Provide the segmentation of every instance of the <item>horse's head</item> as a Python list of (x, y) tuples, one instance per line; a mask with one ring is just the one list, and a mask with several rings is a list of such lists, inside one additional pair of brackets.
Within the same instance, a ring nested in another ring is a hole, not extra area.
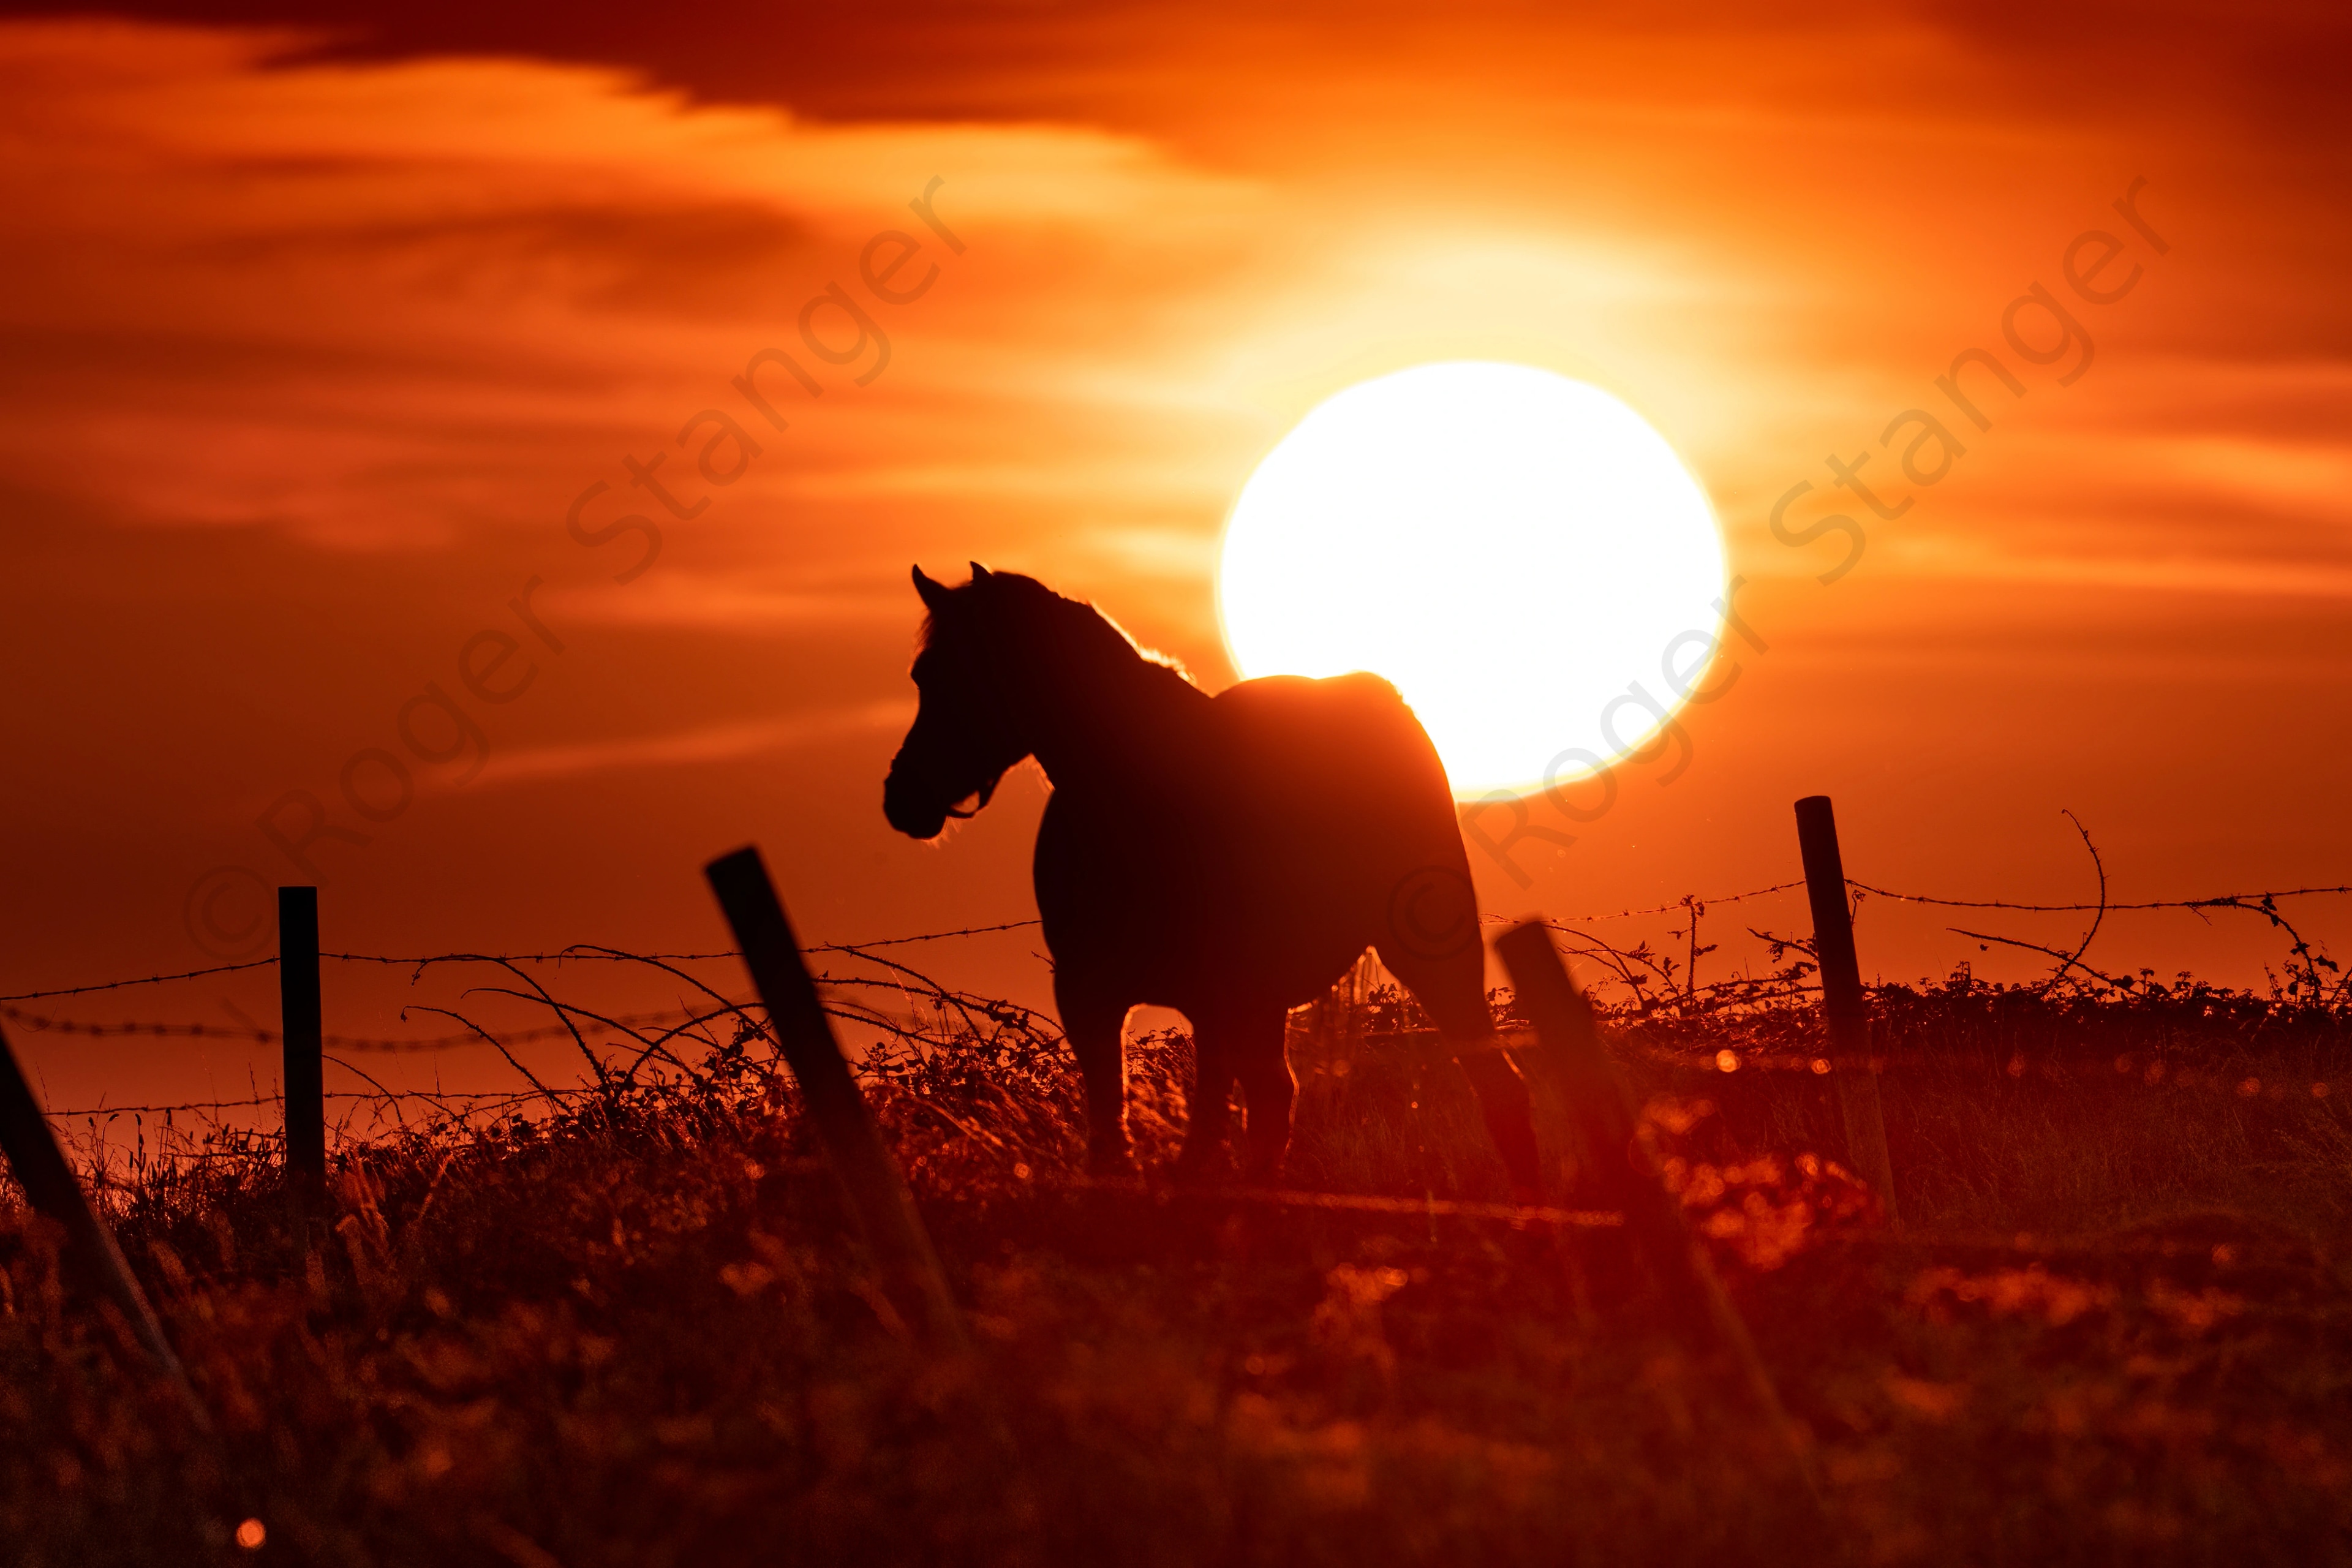
[(923, 643), (911, 670), (920, 696), (918, 714), (893, 762), (885, 784), (884, 808), (890, 826), (911, 837), (927, 839), (940, 834), (949, 817), (968, 817), (988, 803), (1004, 773), (1028, 754), (1031, 747), (1013, 731), (1005, 707), (1008, 695), (998, 683), (1003, 650), (987, 616), (991, 573), (974, 562), (972, 582), (963, 588), (948, 589), (915, 567), (912, 580), (929, 613)]

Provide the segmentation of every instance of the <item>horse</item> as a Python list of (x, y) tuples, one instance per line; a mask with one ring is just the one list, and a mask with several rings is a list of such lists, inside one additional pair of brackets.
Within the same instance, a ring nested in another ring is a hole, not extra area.
[(1287, 1011), (1321, 995), (1370, 948), (1423, 1005), (1473, 1086), (1519, 1202), (1539, 1202), (1540, 1179), (1528, 1086), (1497, 1041), (1486, 994), (1478, 915), (1446, 773), (1422, 725), (1393, 687), (1374, 674), (1247, 679), (1211, 697), (1171, 661), (1148, 653), (1093, 605), (1059, 596), (1036, 580), (973, 564), (968, 584), (948, 588), (915, 568), (912, 580), (927, 612), (911, 672), (920, 702), (884, 785), (884, 813), (893, 828), (923, 841), (986, 806), (1008, 770), (1033, 757), (1052, 786), (1034, 846), (1034, 881), (1061, 1023), (1082, 1075), (1092, 1174), (1138, 1175), (1128, 1131), (1123, 1025), (1134, 1005), (1157, 1004), (1181, 1012), (1192, 1027), (1197, 1075), (1176, 1176), (1198, 1180), (1214, 1166), (1226, 1142), (1233, 1086), (1244, 1093), (1245, 1173), (1258, 1184), (1278, 1183), (1288, 1147), (1296, 1082), (1284, 1052)]

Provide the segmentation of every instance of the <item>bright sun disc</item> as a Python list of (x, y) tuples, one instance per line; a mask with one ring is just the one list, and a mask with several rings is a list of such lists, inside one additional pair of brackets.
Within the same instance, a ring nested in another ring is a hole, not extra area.
[(1458, 796), (1571, 780), (1643, 743), (1702, 679), (1719, 634), (1726, 563), (1708, 499), (1664, 438), (1609, 392), (1539, 369), (1495, 362), (1427, 364), (1353, 385), (1316, 406), (1262, 461), (1234, 506), (1223, 543), (1218, 586), (1227, 647), (1244, 677), (1374, 671), (1396, 684), (1433, 738)]

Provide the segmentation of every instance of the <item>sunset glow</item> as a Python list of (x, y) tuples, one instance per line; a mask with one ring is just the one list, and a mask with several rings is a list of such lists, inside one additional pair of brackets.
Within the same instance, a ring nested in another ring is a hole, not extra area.
[(1376, 672), (1396, 683), (1434, 739), (1460, 795), (1577, 775), (1637, 748), (1703, 680), (1720, 618), (1724, 552), (1706, 496), (1663, 437), (1631, 407), (1603, 390), (1531, 367), (1485, 362), (1425, 365), (1354, 386), (1318, 405), (1259, 464), (1235, 506), (1224, 537), (1218, 584), (1224, 634), (1243, 674)]
[[(1373, 668), (1402, 684), (1450, 762), (1482, 909), (1572, 914), (1787, 879), (1789, 800), (1828, 792), (1883, 886), (2061, 904), (2086, 894), (2073, 809), (2137, 892), (2345, 882), (2337, 654), (2351, 584), (2338, 228), (2327, 28), (2296, 23), (2263, 53), (2167, 12), (2121, 36), (1943, 12), (1857, 10), (1833, 26), (1759, 14), (1412, 10), (1294, 23), (1213, 3), (1177, 19), (1013, 7), (985, 26), (915, 14), (761, 10), (702, 29), (650, 12), (292, 7), (268, 27), (199, 7), (0, 23), (0, 126), (27, 155), (0, 163), (0, 318), (18, 374), (0, 383), (13, 569), (1, 584), (26, 741), (9, 776), (10, 993), (268, 957), (276, 886), (320, 884), (331, 942), (381, 953), (607, 940), (669, 952), (724, 945), (688, 867), (740, 840), (765, 845), (813, 940), (1025, 920), (1040, 785), (1020, 772), (947, 854), (893, 834), (877, 792), (912, 703), (910, 563), (985, 562), (1094, 604), (1216, 694), (1261, 671)], [(1402, 438), (1339, 441), (1292, 474), (1326, 417), (1437, 374), (1517, 378), (1622, 423), (1578, 457), (1512, 394), (1410, 415)], [(212, 1099), (251, 1095), (248, 1052), (150, 1044), (88, 1053), (36, 1032), (26, 1047), (61, 1104), (122, 1096), (131, 1075)], [(2033, 978), (2042, 955), (1960, 937), (1929, 906), (1875, 903), (1871, 953), (1888, 972)], [(2276, 960), (2267, 926), (2152, 922), (2136, 962), (2257, 985)], [(977, 989), (1045, 1004), (1047, 973), (1014, 934), (943, 955)], [(390, 1033), (406, 978), (351, 973), (340, 1028)], [(504, 1083), (496, 1057), (401, 1059), (385, 1081)], [(218, 1025), (273, 1005), (261, 972), (186, 1005)], [(2056, 913), (2021, 936), (2070, 952), (2080, 932)], [(2257, 736), (2261, 765), (2231, 766), (2212, 736)], [(1709, 927), (1718, 966), (1769, 954)], [(1612, 495), (1598, 464), (1654, 458)]]
[(1515, 1568), (1693, 1558), (1777, 1567), (2336, 1563), (2352, 1552), (2352, 5), (2318, 4), (1076, 5), (992, 0), (653, 6), (372, 0), (51, 0), (0, 16), (0, 653), (10, 677), (0, 866), (0, 1551), (20, 1563), (1260, 1563)]

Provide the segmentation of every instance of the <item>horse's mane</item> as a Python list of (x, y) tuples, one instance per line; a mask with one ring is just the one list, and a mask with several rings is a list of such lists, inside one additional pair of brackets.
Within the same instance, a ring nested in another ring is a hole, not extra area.
[[(956, 608), (985, 603), (1000, 607), (1009, 619), (1016, 618), (1049, 639), (1061, 639), (1064, 653), (1108, 661), (1129, 658), (1168, 672), (1189, 685), (1198, 685), (1187, 668), (1176, 657), (1142, 646), (1111, 617), (1093, 605), (1059, 595), (1034, 579), (1018, 574), (996, 572), (949, 591), (950, 605)], [(927, 615), (919, 632), (918, 653), (930, 645), (940, 616), (935, 613)]]

